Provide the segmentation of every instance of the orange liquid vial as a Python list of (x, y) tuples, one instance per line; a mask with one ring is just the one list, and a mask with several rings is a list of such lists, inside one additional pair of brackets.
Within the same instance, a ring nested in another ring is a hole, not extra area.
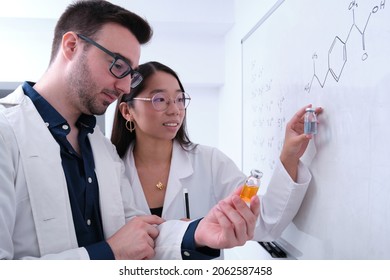
[(251, 175), (246, 179), (245, 184), (241, 192), (240, 196), (245, 202), (249, 204), (252, 197), (257, 194), (258, 191), (260, 186), (260, 180), (262, 177), (263, 173), (258, 170), (254, 169), (252, 170), (251, 171)]
[(250, 203), (251, 198), (255, 195), (256, 195), (259, 189), (259, 187), (257, 186), (252, 186), (244, 185), (244, 187), (240, 195), (240, 196), (245, 202)]

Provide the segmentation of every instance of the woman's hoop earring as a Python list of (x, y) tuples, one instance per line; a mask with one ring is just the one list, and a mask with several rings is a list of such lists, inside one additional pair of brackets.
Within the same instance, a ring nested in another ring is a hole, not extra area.
[(126, 129), (130, 131), (131, 134), (135, 129), (135, 126), (133, 122), (134, 121), (128, 120), (127, 120), (125, 124)]

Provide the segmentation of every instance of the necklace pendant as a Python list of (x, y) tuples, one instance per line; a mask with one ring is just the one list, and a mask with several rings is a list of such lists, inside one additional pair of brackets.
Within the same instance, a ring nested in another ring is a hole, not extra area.
[(156, 189), (157, 187), (160, 191), (161, 190), (165, 187), (164, 186), (160, 181), (156, 184)]

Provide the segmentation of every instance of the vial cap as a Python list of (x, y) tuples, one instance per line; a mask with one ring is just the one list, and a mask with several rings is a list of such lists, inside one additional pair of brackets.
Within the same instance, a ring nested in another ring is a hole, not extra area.
[(251, 175), (256, 178), (259, 179), (263, 176), (263, 173), (260, 171), (256, 169), (252, 169), (254, 170), (251, 170)]
[(315, 112), (315, 109), (311, 107), (307, 108), (306, 107), (306, 112)]

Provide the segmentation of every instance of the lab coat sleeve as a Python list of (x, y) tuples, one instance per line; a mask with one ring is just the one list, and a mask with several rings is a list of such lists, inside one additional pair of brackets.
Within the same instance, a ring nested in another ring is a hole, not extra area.
[(181, 244), (185, 233), (188, 227), (189, 223), (184, 221), (176, 220), (169, 220), (158, 226), (159, 231), (159, 235), (155, 242), (155, 253), (154, 259), (171, 259), (180, 260), (182, 259), (181, 250)]
[(47, 254), (38, 258), (29, 256), (23, 257), (23, 260), (38, 260), (36, 259), (43, 260), (90, 260), (87, 250), (83, 247), (78, 247), (80, 248), (71, 249), (63, 251), (58, 253), (52, 254)]
[(211, 163), (210, 168), (212, 176), (209, 177), (213, 180), (212, 184), (216, 199), (216, 203), (222, 199), (228, 196), (237, 188), (243, 185), (245, 181), (246, 176), (237, 166), (233, 161), (218, 149), (213, 148), (211, 151)]
[(280, 237), (282, 233), (296, 215), (302, 202), (311, 179), (311, 175), (307, 167), (301, 162), (299, 162), (298, 169), (298, 177), (297, 182), (294, 182), (289, 175), (280, 161), (278, 160), (266, 193), (261, 198), (260, 211), (260, 215), (257, 228), (256, 227), (254, 240), (261, 241), (271, 241)]

